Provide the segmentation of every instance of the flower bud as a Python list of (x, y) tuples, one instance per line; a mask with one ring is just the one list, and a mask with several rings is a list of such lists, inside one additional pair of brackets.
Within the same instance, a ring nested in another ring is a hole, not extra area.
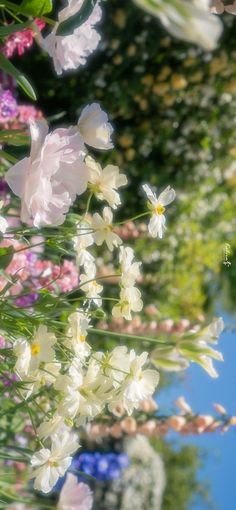
[(125, 417), (121, 422), (121, 427), (124, 432), (131, 435), (131, 434), (135, 434), (137, 430), (137, 424), (135, 419), (131, 417)]

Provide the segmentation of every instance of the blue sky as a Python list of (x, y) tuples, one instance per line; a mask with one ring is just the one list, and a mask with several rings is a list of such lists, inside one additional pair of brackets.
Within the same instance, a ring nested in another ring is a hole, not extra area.
[[(161, 405), (162, 409), (168, 412), (171, 407), (173, 402), (178, 396), (183, 395), (192, 407), (194, 411), (207, 414), (211, 414), (212, 408), (212, 403), (218, 402), (225, 406), (229, 413), (236, 415), (236, 334), (228, 329), (222, 333), (218, 348), (224, 354), (225, 363), (215, 362), (215, 365), (219, 373), (219, 379), (211, 379), (200, 367), (194, 364), (186, 371), (186, 375), (182, 383), (163, 391), (157, 400)], [(210, 483), (212, 499), (217, 510), (232, 510), (236, 509), (236, 427), (232, 427), (232, 429), (223, 435), (219, 433), (201, 435), (196, 437), (192, 436), (180, 439), (183, 443), (187, 443), (195, 444), (202, 448), (207, 449), (207, 456), (204, 467), (199, 474), (199, 478)], [(236, 324), (236, 317), (233, 318), (223, 314), (224, 319), (226, 326)], [(204, 510), (209, 508), (203, 504), (194, 506), (194, 510)]]

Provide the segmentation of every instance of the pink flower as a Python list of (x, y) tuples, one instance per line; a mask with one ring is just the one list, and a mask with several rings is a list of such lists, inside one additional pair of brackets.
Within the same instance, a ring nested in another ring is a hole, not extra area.
[(77, 478), (73, 474), (69, 473), (67, 475), (66, 481), (61, 491), (57, 507), (57, 510), (92, 510), (93, 501), (92, 494), (87, 484), (77, 482)]
[(34, 226), (39, 227), (47, 225), (59, 225), (64, 222), (65, 216), (76, 197), (84, 192), (87, 186), (88, 176), (87, 168), (84, 163), (85, 149), (83, 140), (77, 128), (71, 127), (67, 129), (59, 128), (48, 134), (48, 126), (46, 120), (42, 120), (37, 122), (30, 122), (30, 128), (32, 141), (30, 157), (25, 158), (9, 169), (6, 174), (6, 181), (14, 193), (21, 198), (21, 220), (25, 223), (30, 223), (32, 217)]
[[(24, 52), (32, 46), (34, 40), (35, 32), (32, 28), (27, 28), (23, 30), (12, 34), (7, 37), (4, 44), (3, 49), (4, 54), (9, 58), (12, 57), (15, 51), (16, 51), (20, 57)], [(40, 31), (43, 29), (46, 24), (40, 20), (35, 19), (35, 23)]]

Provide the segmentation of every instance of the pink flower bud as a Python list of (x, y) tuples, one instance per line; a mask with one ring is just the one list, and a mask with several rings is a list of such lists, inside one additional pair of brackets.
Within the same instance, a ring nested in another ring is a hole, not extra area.
[(158, 408), (158, 406), (154, 399), (145, 399), (139, 403), (139, 409), (144, 412), (147, 413), (153, 412), (157, 410)]
[(184, 397), (182, 396), (175, 401), (175, 405), (185, 414), (192, 414), (192, 410), (188, 403), (186, 402)]
[(138, 433), (142, 434), (146, 436), (150, 436), (154, 435), (156, 428), (156, 424), (155, 420), (149, 420), (145, 423), (142, 423), (144, 424), (138, 426)]
[(201, 415), (203, 416), (198, 416), (195, 421), (196, 426), (197, 428), (197, 432), (201, 434), (204, 431), (214, 422), (214, 418), (212, 416), (208, 415)]
[(186, 421), (185, 417), (181, 416), (177, 416), (173, 415), (168, 418), (166, 422), (169, 427), (178, 432), (179, 431), (181, 430), (186, 423)]
[(117, 422), (113, 424), (110, 428), (110, 435), (115, 438), (118, 439), (121, 437), (122, 437), (122, 431), (121, 426), (119, 422)]
[(121, 422), (121, 427), (124, 432), (131, 435), (131, 434), (135, 434), (137, 430), (137, 424), (135, 419), (131, 417), (125, 417)]
[(214, 404), (213, 405), (213, 406), (217, 413), (218, 411), (218, 413), (223, 415), (227, 414), (226, 410), (221, 404), (217, 403), (216, 403)]

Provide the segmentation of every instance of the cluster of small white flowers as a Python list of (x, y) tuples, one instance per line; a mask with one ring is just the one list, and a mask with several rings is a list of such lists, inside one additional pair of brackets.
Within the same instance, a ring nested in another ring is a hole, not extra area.
[[(70, 428), (75, 425), (78, 427), (85, 424), (99, 414), (107, 407), (112, 410), (120, 404), (130, 414), (137, 408), (142, 400), (150, 398), (154, 392), (159, 380), (159, 375), (156, 370), (145, 368), (148, 358), (147, 351), (138, 356), (133, 349), (129, 351), (126, 346), (118, 346), (108, 353), (94, 352), (86, 341), (90, 319), (86, 314), (79, 310), (71, 314), (68, 319), (68, 325), (64, 341), (59, 344), (54, 334), (49, 332), (45, 326), (40, 326), (30, 342), (24, 338), (20, 338), (15, 342), (14, 351), (16, 358), (15, 370), (18, 376), (25, 383), (22, 392), (26, 398), (45, 385), (53, 388), (54, 402), (54, 411), (50, 413), (50, 418), (42, 422), (37, 431), (39, 438), (44, 441), (51, 441), (51, 448), (44, 447), (35, 453), (31, 460), (35, 488), (46, 493), (50, 491), (56, 483), (59, 477), (63, 476), (70, 465), (72, 459), (72, 455), (79, 447), (77, 436)], [(66, 348), (68, 361), (61, 363), (57, 353)]]

